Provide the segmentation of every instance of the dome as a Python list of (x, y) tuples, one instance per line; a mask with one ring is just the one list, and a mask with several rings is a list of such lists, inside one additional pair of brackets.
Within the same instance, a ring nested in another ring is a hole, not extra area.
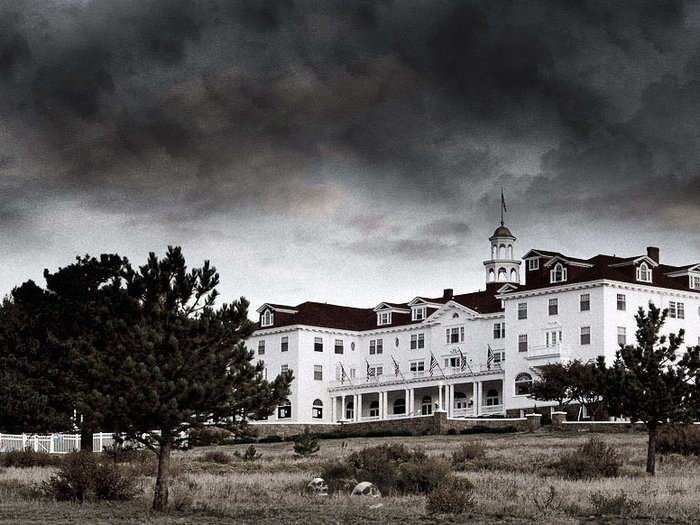
[(514, 238), (514, 236), (511, 232), (506, 226), (502, 225), (501, 224), (495, 231), (492, 237), (510, 237)]

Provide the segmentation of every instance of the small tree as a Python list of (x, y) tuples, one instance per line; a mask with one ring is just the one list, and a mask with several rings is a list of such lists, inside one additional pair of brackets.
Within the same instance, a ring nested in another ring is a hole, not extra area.
[(655, 471), (656, 440), (659, 429), (670, 423), (688, 423), (698, 416), (698, 400), (700, 396), (700, 346), (689, 347), (681, 358), (676, 355), (683, 342), (684, 330), (680, 329), (678, 334), (660, 335), (660, 331), (666, 320), (667, 310), (662, 311), (650, 302), (647, 314), (641, 307), (636, 315), (637, 327), (636, 335), (637, 345), (621, 346), (613, 366), (608, 369), (602, 361), (598, 368), (599, 377), (605, 388), (604, 398), (611, 401), (608, 408), (617, 415), (625, 415), (644, 422), (648, 431), (647, 472), (653, 475)]
[(571, 402), (572, 396), (570, 391), (571, 387), (571, 383), (567, 365), (562, 363), (554, 363), (542, 366), (538, 378), (534, 381), (530, 395), (534, 400), (549, 401), (557, 401), (559, 410)]
[(534, 383), (531, 393), (531, 397), (537, 400), (548, 401), (557, 401), (559, 409), (573, 402), (585, 407), (594, 418), (599, 414), (602, 405), (601, 401), (603, 390), (600, 382), (596, 363), (574, 360), (566, 363), (557, 363), (546, 365), (541, 368), (540, 376)]
[(294, 452), (300, 456), (307, 456), (316, 453), (320, 448), (318, 438), (310, 433), (309, 427), (305, 427), (304, 432), (294, 439)]

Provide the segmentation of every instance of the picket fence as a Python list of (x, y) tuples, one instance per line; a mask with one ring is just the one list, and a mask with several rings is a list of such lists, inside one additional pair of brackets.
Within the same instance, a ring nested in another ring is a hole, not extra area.
[(0, 452), (21, 451), (29, 448), (37, 452), (43, 452), (53, 454), (66, 454), (72, 451), (80, 450), (81, 440), (80, 434), (51, 434), (47, 435), (27, 434), (0, 434)]

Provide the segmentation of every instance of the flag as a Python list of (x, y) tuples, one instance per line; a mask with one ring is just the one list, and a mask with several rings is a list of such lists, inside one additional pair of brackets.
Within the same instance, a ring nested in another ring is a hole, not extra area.
[(400, 368), (398, 363), (392, 355), (392, 359), (394, 366), (394, 368), (395, 376), (398, 377), (400, 373)]
[(460, 365), (461, 371), (464, 371), (466, 367), (466, 356), (462, 353), (461, 349), (457, 349), (459, 350), (460, 358)]
[(492, 349), (489, 344), (488, 346), (487, 361), (487, 369), (490, 370), (493, 363), (494, 358)]
[(376, 373), (376, 369), (375, 368), (371, 368), (368, 361), (366, 359), (366, 364), (367, 370), (366, 374), (367, 378), (367, 381), (369, 381), (370, 377), (375, 377)]
[(429, 374), (432, 378), (435, 367), (436, 368), (439, 367), (438, 363), (431, 351), (431, 358), (429, 368)]
[(344, 381), (347, 376), (344, 367), (342, 363), (340, 363), (341, 373), (341, 384), (344, 384)]
[(506, 203), (504, 197), (503, 190), (502, 188), (501, 195), (501, 202), (503, 210), (507, 212), (507, 210)]

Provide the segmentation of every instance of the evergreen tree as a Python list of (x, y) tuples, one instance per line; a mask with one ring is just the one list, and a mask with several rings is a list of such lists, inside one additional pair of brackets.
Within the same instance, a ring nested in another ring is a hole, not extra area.
[(540, 376), (534, 383), (530, 396), (536, 400), (551, 401), (557, 401), (560, 408), (573, 402), (585, 407), (594, 419), (599, 414), (602, 404), (603, 386), (600, 382), (600, 377), (597, 371), (597, 365), (593, 362), (583, 362), (579, 360), (574, 360), (564, 363), (553, 363), (541, 367)]
[[(62, 395), (70, 396), (67, 406), (76, 408), (86, 427), (124, 433), (125, 437), (142, 443), (159, 456), (153, 508), (161, 511), (168, 503), (170, 452), (186, 439), (186, 432), (213, 423), (239, 432), (246, 418), (257, 418), (270, 414), (276, 405), (288, 395), (291, 373), (283, 374), (270, 383), (263, 378), (263, 364), (253, 364), (253, 353), (245, 348), (243, 341), (250, 335), (254, 327), (247, 317), (248, 302), (243, 298), (215, 309), (219, 276), (207, 260), (200, 268), (188, 270), (180, 248), (169, 248), (162, 260), (151, 253), (146, 264), (135, 271), (127, 260), (114, 255), (104, 255), (98, 259), (86, 256), (52, 274), (46, 271), (47, 290), (37, 302), (44, 306), (53, 304), (53, 318), (46, 323), (48, 337), (37, 339), (30, 334), (18, 333), (17, 338), (32, 345), (52, 344), (60, 358), (56, 373), (43, 376)], [(27, 315), (38, 315), (38, 309), (26, 308)]]
[(625, 415), (636, 421), (643, 421), (648, 431), (647, 472), (653, 475), (655, 471), (656, 438), (660, 428), (670, 423), (688, 423), (698, 416), (700, 393), (700, 346), (688, 347), (681, 357), (677, 355), (683, 343), (684, 330), (680, 329), (678, 334), (660, 335), (660, 331), (666, 320), (667, 310), (662, 311), (650, 302), (647, 314), (641, 307), (635, 317), (637, 322), (636, 346), (622, 345), (613, 364), (609, 369), (602, 361), (599, 365), (598, 373), (605, 388), (604, 396), (613, 415)]

